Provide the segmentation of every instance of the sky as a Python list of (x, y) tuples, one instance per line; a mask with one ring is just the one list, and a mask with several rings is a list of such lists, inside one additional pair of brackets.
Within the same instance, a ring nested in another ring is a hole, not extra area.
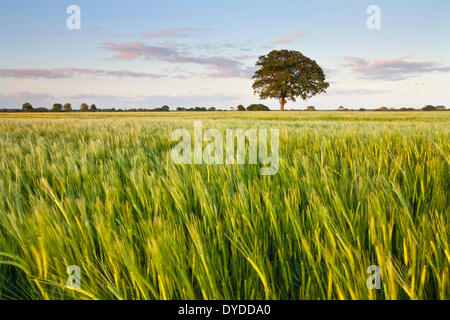
[[(285, 109), (303, 109), (310, 105), (322, 110), (335, 109), (342, 105), (347, 108), (410, 107), (421, 107), (427, 104), (450, 106), (450, 0), (421, 1), (417, 0), (221, 0), (136, 0), (128, 1), (106, 0), (0, 0), (0, 108), (20, 108), (24, 102), (30, 102), (35, 107), (50, 107), (55, 103), (71, 102), (75, 109), (82, 103), (95, 104), (100, 108), (155, 108), (167, 104), (173, 109), (177, 107), (213, 107), (227, 109), (242, 104), (262, 103), (274, 109), (280, 108), (277, 100), (261, 100), (252, 91), (252, 77), (258, 57), (274, 50), (286, 49), (299, 51), (316, 62), (323, 68), (330, 86), (325, 94), (318, 95), (306, 101), (289, 102)], [(69, 29), (66, 23), (75, 21), (67, 10), (72, 4), (80, 8), (80, 29)], [(379, 7), (379, 28), (368, 28), (368, 21), (373, 22), (373, 11), (366, 12), (371, 5)]]

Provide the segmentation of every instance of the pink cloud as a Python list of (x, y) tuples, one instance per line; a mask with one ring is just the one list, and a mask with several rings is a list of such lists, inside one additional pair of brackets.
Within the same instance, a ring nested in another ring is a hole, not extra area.
[(134, 60), (140, 58), (153, 61), (161, 61), (171, 63), (181, 63), (179, 64), (189, 63), (208, 66), (209, 70), (215, 70), (207, 75), (209, 76), (214, 77), (250, 77), (255, 68), (249, 67), (245, 67), (242, 62), (241, 62), (236, 59), (218, 56), (204, 57), (195, 57), (179, 52), (174, 47), (148, 46), (140, 42), (132, 42), (121, 44), (117, 44), (109, 42), (101, 45), (100, 48), (109, 51), (115, 52), (115, 56), (112, 58), (119, 60)]
[(450, 72), (450, 67), (442, 66), (435, 62), (429, 61), (422, 62), (414, 61), (408, 61), (404, 58), (368, 61), (368, 60), (357, 57), (343, 57), (346, 62), (343, 66), (348, 67), (353, 72), (360, 75), (360, 77), (370, 79), (401, 80), (422, 74), (427, 73), (446, 72)]
[(300, 32), (297, 32), (289, 36), (279, 40), (274, 41), (273, 44), (289, 44), (293, 42), (295, 40), (301, 38), (305, 36), (305, 34)]
[(162, 76), (158, 75), (149, 73), (135, 72), (126, 70), (122, 70), (114, 71), (97, 69), (77, 68), (67, 67), (69, 68), (43, 69), (0, 69), (0, 77), (27, 78), (41, 78), (52, 79), (71, 78), (77, 75), (111, 76), (116, 77), (153, 78), (159, 78)]
[(166, 29), (159, 30), (154, 33), (144, 33), (141, 35), (145, 38), (171, 38), (186, 37), (190, 34), (197, 32), (205, 32), (210, 31), (210, 29), (204, 28), (193, 28), (188, 27), (184, 28)]

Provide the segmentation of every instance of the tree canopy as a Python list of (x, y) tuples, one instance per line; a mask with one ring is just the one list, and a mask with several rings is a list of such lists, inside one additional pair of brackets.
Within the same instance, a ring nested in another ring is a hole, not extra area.
[(22, 108), (25, 112), (29, 112), (33, 111), (33, 108), (31, 104), (27, 102), (28, 103), (24, 103), (22, 107)]
[(70, 103), (65, 103), (63, 107), (63, 109), (65, 112), (69, 112), (72, 111), (72, 108)]
[(281, 110), (283, 111), (285, 103), (289, 100), (295, 102), (297, 97), (301, 97), (304, 101), (317, 94), (322, 93), (329, 87), (329, 83), (325, 81), (325, 75), (321, 67), (314, 61), (297, 51), (285, 50), (275, 50), (264, 56), (260, 56), (256, 64), (259, 68), (255, 73), (253, 77), (254, 81), (253, 85), (254, 93), (259, 95), (262, 99), (273, 98), (280, 101)]
[(270, 108), (262, 104), (252, 104), (247, 107), (247, 111), (270, 111)]
[(52, 111), (55, 112), (59, 112), (61, 111), (63, 106), (61, 106), (63, 105), (59, 103), (55, 103), (53, 106)]
[(82, 103), (80, 106), (80, 111), (85, 112), (87, 112), (89, 110), (89, 106), (85, 103)]

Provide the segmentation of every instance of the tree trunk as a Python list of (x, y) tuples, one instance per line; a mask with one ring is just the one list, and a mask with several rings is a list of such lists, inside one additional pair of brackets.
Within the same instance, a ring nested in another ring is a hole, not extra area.
[(286, 102), (286, 101), (287, 100), (283, 99), (281, 100), (280, 101), (280, 110), (283, 111), (284, 111), (284, 106)]

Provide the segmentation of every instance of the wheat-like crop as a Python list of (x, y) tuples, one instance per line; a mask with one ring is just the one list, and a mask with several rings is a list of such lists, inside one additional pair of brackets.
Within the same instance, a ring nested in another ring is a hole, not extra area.
[[(371, 113), (333, 112), (197, 112), (173, 113), (26, 114), (0, 115), (0, 298), (5, 299), (450, 299), (449, 201), (450, 179), (450, 112)], [(178, 128), (192, 129), (193, 120), (202, 120), (204, 127), (224, 131), (229, 128), (278, 128), (280, 132), (280, 167), (276, 176), (259, 175), (260, 165), (175, 165), (171, 159), (171, 132)], [(372, 265), (379, 265), (382, 282), (381, 290), (368, 290), (366, 269)], [(69, 265), (78, 265), (81, 271), (81, 285), (78, 290), (66, 286)]]

